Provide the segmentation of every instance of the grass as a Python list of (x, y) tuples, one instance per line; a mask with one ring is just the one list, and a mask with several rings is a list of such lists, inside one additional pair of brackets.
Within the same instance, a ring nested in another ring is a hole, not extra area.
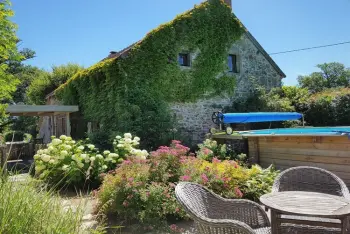
[(39, 186), (38, 182), (31, 180), (20, 182), (12, 181), (3, 177), (2, 177), (0, 181), (0, 233), (9, 233), (13, 234), (32, 233), (63, 233), (81, 233), (81, 227), (83, 212), (80, 208), (74, 211), (70, 209), (65, 210), (62, 204), (62, 200), (57, 196), (51, 192), (46, 190), (44, 186)]

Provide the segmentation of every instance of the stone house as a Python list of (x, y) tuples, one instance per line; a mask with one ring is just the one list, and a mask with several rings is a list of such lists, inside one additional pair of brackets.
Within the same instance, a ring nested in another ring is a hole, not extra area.
[[(234, 96), (223, 96), (212, 98), (199, 100), (194, 103), (171, 103), (171, 110), (173, 111), (178, 123), (177, 130), (183, 134), (187, 135), (195, 143), (201, 141), (206, 133), (208, 133), (211, 127), (214, 127), (211, 118), (213, 112), (222, 110), (223, 107), (230, 105), (237, 98), (243, 97), (249, 92), (250, 84), (246, 81), (252, 76), (268, 89), (281, 86), (281, 80), (286, 76), (283, 72), (253, 36), (252, 36), (247, 29), (241, 39), (235, 42), (230, 49), (227, 55), (227, 63), (228, 71), (224, 71), (225, 73), (236, 77), (237, 86)], [(191, 65), (196, 56), (195, 54), (191, 54), (186, 51), (182, 51), (178, 56), (178, 60), (179, 66), (184, 69), (191, 69)], [(118, 52), (113, 51), (104, 59), (117, 58), (123, 58), (128, 56), (135, 43), (124, 49)], [(96, 123), (87, 123), (83, 131), (90, 131), (96, 128)], [(79, 123), (81, 132), (81, 121), (77, 121), (71, 120), (72, 124), (72, 128), (76, 128), (73, 123), (75, 122)], [(232, 8), (232, 4), (231, 0), (224, 0), (224, 2)], [(52, 102), (50, 95), (47, 99), (48, 103)], [(63, 118), (59, 120), (64, 126)], [(58, 129), (55, 132), (63, 132)]]
[[(234, 97), (219, 97), (199, 100), (194, 103), (171, 103), (171, 109), (173, 110), (178, 122), (178, 130), (187, 135), (195, 142), (201, 141), (205, 134), (209, 132), (210, 128), (214, 127), (211, 118), (212, 113), (220, 110), (224, 107), (232, 104), (235, 99), (244, 97), (249, 91), (250, 87), (247, 81), (249, 77), (253, 77), (268, 90), (272, 88), (281, 86), (281, 80), (287, 76), (284, 73), (247, 29), (241, 39), (233, 44), (228, 54), (227, 60), (229, 71), (225, 71), (229, 74), (236, 77), (237, 82), (237, 86)], [(191, 64), (191, 60), (195, 59), (195, 54), (190, 54), (185, 51), (179, 54), (178, 61), (180, 66), (184, 68), (190, 68)], [(118, 52), (112, 51), (107, 58), (111, 58), (126, 57), (136, 43)], [(224, 0), (224, 2), (232, 8), (232, 0)]]

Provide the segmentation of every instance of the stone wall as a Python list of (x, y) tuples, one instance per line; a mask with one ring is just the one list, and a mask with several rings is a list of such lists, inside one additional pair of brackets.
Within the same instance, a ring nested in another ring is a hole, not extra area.
[(237, 65), (239, 73), (231, 74), (231, 75), (236, 77), (237, 83), (234, 97), (220, 96), (207, 99), (202, 99), (194, 103), (174, 103), (170, 106), (173, 112), (178, 121), (178, 131), (190, 137), (194, 143), (198, 143), (204, 139), (206, 133), (208, 133), (211, 127), (217, 127), (212, 122), (211, 117), (213, 112), (220, 111), (226, 106), (231, 105), (233, 101), (239, 98), (243, 98), (248, 94), (251, 87), (250, 82), (248, 82), (248, 78), (255, 78), (261, 85), (265, 86), (268, 90), (274, 87), (280, 87), (282, 77), (253, 43), (247, 35), (244, 35), (241, 40), (235, 43), (230, 50), (229, 54), (236, 54), (238, 63)]

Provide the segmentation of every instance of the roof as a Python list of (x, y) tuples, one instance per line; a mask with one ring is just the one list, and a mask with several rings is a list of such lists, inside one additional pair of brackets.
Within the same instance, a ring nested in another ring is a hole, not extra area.
[[(246, 32), (246, 35), (257, 48), (266, 59), (271, 65), (278, 73), (282, 78), (285, 78), (286, 76), (285, 74), (275, 62), (271, 57), (264, 49), (251, 33), (250, 33), (246, 27), (242, 24)], [(103, 60), (107, 59), (123, 57), (127, 56), (133, 47), (141, 41), (139, 41), (117, 52), (115, 51), (111, 51), (109, 55), (105, 58)]]
[(246, 29), (246, 34), (247, 36), (267, 60), (281, 76), (283, 78), (287, 77), (286, 76), (285, 74), (275, 62), (271, 57), (264, 49), (251, 33), (247, 30)]
[(54, 115), (70, 113), (79, 111), (79, 107), (77, 106), (71, 106), (51, 105), (11, 105), (9, 106), (8, 106), (5, 112), (10, 115), (13, 116), (50, 116)]

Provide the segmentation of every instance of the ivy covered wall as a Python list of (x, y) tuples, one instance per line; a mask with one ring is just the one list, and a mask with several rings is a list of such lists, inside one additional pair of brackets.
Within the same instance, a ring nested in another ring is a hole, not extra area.
[[(100, 122), (103, 131), (111, 131), (121, 132), (130, 131), (144, 138), (148, 146), (154, 146), (167, 139), (168, 130), (173, 128), (173, 116), (169, 108), (169, 102), (194, 102), (201, 98), (210, 97), (222, 93), (233, 93), (235, 86), (235, 80), (232, 76), (218, 75), (227, 69), (227, 53), (233, 43), (242, 37), (244, 30), (237, 18), (231, 13), (231, 9), (220, 0), (213, 0), (199, 5), (190, 11), (178, 16), (172, 21), (163, 25), (152, 31), (142, 40), (135, 45), (127, 57), (103, 61), (90, 68), (78, 73), (67, 82), (56, 90), (56, 96), (66, 104), (76, 104), (80, 106), (84, 116), (87, 120)], [(182, 69), (178, 66), (177, 55), (185, 49), (193, 53), (197, 53), (196, 59), (193, 60), (191, 69)]]

